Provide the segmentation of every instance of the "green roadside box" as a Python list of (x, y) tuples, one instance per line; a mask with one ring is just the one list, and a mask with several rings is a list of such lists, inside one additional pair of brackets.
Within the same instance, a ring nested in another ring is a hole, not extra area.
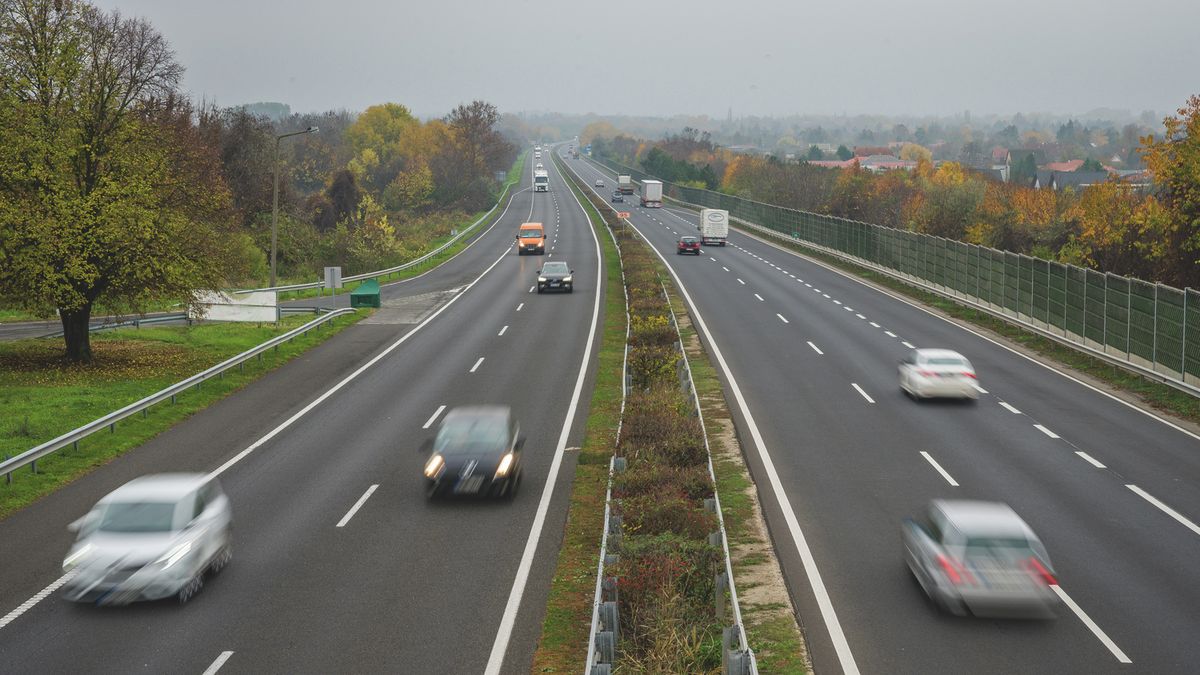
[(352, 308), (365, 307), (377, 308), (381, 307), (380, 294), (380, 287), (378, 281), (374, 279), (368, 279), (361, 284), (351, 292), (350, 305)]

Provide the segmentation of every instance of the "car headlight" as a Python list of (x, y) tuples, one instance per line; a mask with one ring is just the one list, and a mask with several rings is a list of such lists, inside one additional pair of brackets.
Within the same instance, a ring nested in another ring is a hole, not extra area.
[(541, 283), (543, 283), (547, 281), (547, 280), (545, 277), (541, 276), (538, 277), (538, 282)]
[(168, 569), (186, 556), (190, 552), (192, 545), (192, 541), (187, 541), (174, 547), (158, 559), (154, 561), (154, 565), (161, 565), (163, 569)]
[(74, 568), (88, 556), (93, 552), (93, 546), (90, 544), (86, 544), (65, 558), (63, 565), (63, 570), (68, 571)]
[(568, 283), (572, 282), (573, 278), (573, 276), (569, 275), (562, 279), (563, 282)]
[(434, 479), (441, 473), (445, 466), (444, 458), (439, 454), (435, 454), (430, 459), (425, 466), (424, 473), (427, 478)]
[(515, 460), (514, 454), (510, 452), (504, 455), (501, 460), (495, 474), (495, 478), (506, 478), (513, 467)]

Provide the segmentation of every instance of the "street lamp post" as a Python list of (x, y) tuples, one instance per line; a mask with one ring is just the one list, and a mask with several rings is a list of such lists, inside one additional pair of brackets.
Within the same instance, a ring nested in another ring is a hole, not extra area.
[(269, 287), (275, 287), (277, 279), (276, 273), (277, 243), (278, 200), (279, 184), (279, 155), (280, 141), (286, 137), (319, 132), (318, 126), (311, 126), (304, 130), (282, 134), (275, 137), (274, 160), (274, 178), (271, 241), (270, 268), (270, 280)]

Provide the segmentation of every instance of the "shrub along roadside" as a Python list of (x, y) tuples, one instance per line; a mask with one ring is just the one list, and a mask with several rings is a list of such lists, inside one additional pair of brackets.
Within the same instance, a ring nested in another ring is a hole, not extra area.
[[(86, 366), (67, 366), (57, 341), (27, 340), (0, 343), (0, 406), (7, 412), (0, 426), (0, 457), (15, 455), (142, 398), (313, 319), (309, 316), (292, 316), (276, 324), (205, 323), (197, 325), (114, 330), (93, 335), (94, 362)], [(217, 401), (368, 315), (362, 310), (354, 315), (335, 318), (318, 330), (313, 330), (280, 346), (277, 352), (246, 363), (244, 370), (233, 370), (179, 396), (176, 404), (162, 403), (147, 410), (144, 418), (135, 416), (117, 424), (112, 433), (102, 431), (80, 441), (78, 449), (65, 449), (39, 460), (36, 475), (27, 467), (13, 474), (11, 483), (0, 476), (0, 518), (15, 511), (144, 442), (183, 419)]]

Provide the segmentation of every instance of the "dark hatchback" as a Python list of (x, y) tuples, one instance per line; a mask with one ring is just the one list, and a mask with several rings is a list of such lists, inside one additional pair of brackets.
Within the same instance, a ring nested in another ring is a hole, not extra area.
[(697, 237), (686, 236), (680, 238), (677, 245), (677, 254), (691, 253), (699, 256), (701, 252), (701, 242)]
[(537, 288), (538, 293), (554, 290), (564, 291), (568, 293), (573, 292), (573, 272), (566, 262), (547, 262), (538, 273)]
[(618, 191), (612, 194), (611, 199), (611, 203), (625, 203), (624, 194)]
[(424, 468), (426, 496), (431, 499), (443, 495), (468, 496), (515, 497), (521, 478), (521, 451), (524, 440), (519, 437), (519, 427), (508, 406), (473, 406), (456, 408), (446, 414), (434, 439), (422, 447), (433, 451)]

